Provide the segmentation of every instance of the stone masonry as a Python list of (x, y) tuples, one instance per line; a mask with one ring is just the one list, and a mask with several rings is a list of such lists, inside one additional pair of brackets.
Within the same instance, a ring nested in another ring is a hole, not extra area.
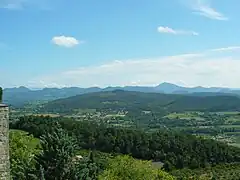
[(9, 110), (8, 106), (1, 104), (0, 105), (0, 180), (9, 180), (10, 178), (10, 170), (9, 153)]

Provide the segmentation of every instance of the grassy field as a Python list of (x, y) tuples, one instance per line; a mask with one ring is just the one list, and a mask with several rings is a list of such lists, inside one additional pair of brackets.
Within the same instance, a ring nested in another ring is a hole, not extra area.
[(198, 116), (203, 113), (197, 112), (186, 112), (184, 113), (173, 113), (169, 114), (166, 116), (164, 117), (171, 119), (177, 119), (175, 118), (182, 119), (188, 119), (186, 120), (191, 119), (197, 119), (201, 120), (202, 118)]
[(216, 114), (221, 115), (240, 115), (240, 112), (236, 111), (234, 111), (230, 112), (232, 111), (228, 112), (224, 111), (226, 112), (215, 112)]

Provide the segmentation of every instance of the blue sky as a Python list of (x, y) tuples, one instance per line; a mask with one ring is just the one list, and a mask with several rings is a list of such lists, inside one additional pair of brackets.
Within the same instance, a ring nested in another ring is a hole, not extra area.
[(239, 32), (240, 24), (239, 0), (130, 0), (73, 0), (69, 1), (63, 0), (0, 0), (0, 86), (9, 87), (24, 85), (30, 87), (53, 87), (74, 86), (87, 87), (91, 86), (128, 85), (155, 85), (165, 81), (187, 86), (211, 86), (240, 87), (240, 81), (236, 78), (240, 76), (240, 55), (240, 36)]

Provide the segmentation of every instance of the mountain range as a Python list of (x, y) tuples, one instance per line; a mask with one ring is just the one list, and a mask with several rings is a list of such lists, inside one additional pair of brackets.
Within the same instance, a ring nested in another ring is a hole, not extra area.
[(118, 90), (130, 91), (143, 92), (149, 92), (171, 94), (186, 94), (200, 96), (225, 95), (224, 94), (240, 95), (240, 90), (236, 90), (228, 88), (214, 87), (207, 88), (199, 86), (191, 88), (179, 86), (174, 84), (164, 82), (164, 83), (158, 85), (153, 87), (143, 86), (135, 86), (115, 87), (111, 87), (101, 88), (97, 87), (83, 88), (78, 87), (60, 88), (46, 88), (38, 90), (32, 90), (28, 88), (22, 86), (17, 88), (7, 88), (3, 90), (4, 95), (3, 98), (3, 102), (12, 106), (17, 107), (21, 107), (28, 103), (39, 101), (49, 101), (83, 94), (97, 92), (111, 91)]
[(66, 98), (58, 99), (44, 104), (38, 107), (40, 112), (51, 113), (71, 113), (78, 112), (79, 110), (88, 109), (106, 112), (113, 112), (126, 111), (131, 114), (133, 113), (136, 114), (143, 111), (150, 111), (159, 113), (163, 113), (167, 114), (173, 112), (198, 111), (206, 111), (210, 112), (223, 111), (240, 111), (240, 97), (234, 96), (225, 95), (217, 96), (195, 96), (189, 95), (171, 94), (138, 92), (134, 91), (115, 90), (113, 91), (105, 91), (78, 95)]

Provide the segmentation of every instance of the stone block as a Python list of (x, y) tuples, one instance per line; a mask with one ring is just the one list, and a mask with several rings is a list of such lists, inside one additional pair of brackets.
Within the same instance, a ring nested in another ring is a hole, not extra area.
[(0, 105), (0, 180), (10, 180), (10, 169), (9, 164), (10, 166), (9, 157), (9, 110), (8, 106), (1, 104)]

